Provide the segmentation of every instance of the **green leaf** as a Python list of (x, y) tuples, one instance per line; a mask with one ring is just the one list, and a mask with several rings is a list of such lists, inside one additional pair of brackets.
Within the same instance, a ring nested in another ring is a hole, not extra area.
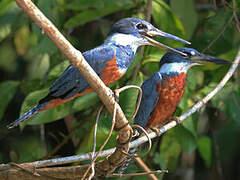
[[(120, 94), (120, 105), (123, 110), (125, 115), (127, 119), (130, 119), (133, 115), (135, 111), (137, 98), (139, 93), (139, 91), (137, 89), (133, 88), (126, 90)], [(138, 77), (133, 81), (129, 82), (128, 84), (140, 86), (142, 83), (142, 81), (140, 77)]]
[(15, 50), (11, 43), (9, 42), (3, 42), (0, 47), (0, 68), (1, 68), (10, 73), (15, 71), (17, 65), (16, 58), (17, 57), (15, 51)]
[(222, 54), (232, 49), (233, 47), (234, 41), (235, 39), (233, 38), (234, 32), (234, 25), (230, 23), (227, 27), (222, 35), (217, 38), (218, 34), (220, 34), (223, 30), (226, 24), (232, 15), (232, 12), (228, 11), (221, 11), (208, 18), (206, 23), (205, 23), (204, 27), (201, 27), (200, 31), (201, 32), (193, 34), (195, 35), (192, 40), (192, 47), (200, 50), (205, 48), (216, 38), (218, 39), (216, 40), (208, 51), (212, 53), (213, 55)]
[[(168, 169), (170, 168), (166, 167), (166, 163), (167, 161), (169, 166), (169, 161), (165, 159), (165, 161), (160, 154), (156, 153), (155, 152), (153, 162), (156, 164), (160, 165), (160, 168), (163, 169)], [(165, 174), (160, 174), (157, 176), (159, 180), (162, 180), (164, 175)], [(174, 164), (171, 162), (170, 166), (171, 168), (171, 164)], [(174, 170), (175, 168), (177, 166), (174, 166)], [(171, 159), (173, 159), (172, 157)]]
[(197, 85), (202, 85), (204, 81), (204, 75), (203, 71), (200, 70), (196, 68), (193, 68), (189, 70), (187, 74), (187, 87), (192, 91), (194, 91), (196, 89)]
[(236, 123), (240, 126), (239, 114), (240, 108), (240, 94), (236, 87), (233, 83), (228, 83), (227, 86), (224, 87), (211, 101), (215, 107), (219, 108), (220, 110), (224, 112), (225, 116), (226, 115)]
[(186, 119), (182, 122), (182, 126), (191, 132), (194, 137), (197, 137), (197, 122), (198, 122), (196, 118), (193, 118), (193, 116), (197, 116), (195, 114), (191, 116)]
[(66, 60), (62, 62), (52, 68), (48, 75), (47, 81), (45, 85), (46, 87), (50, 87), (55, 81), (56, 79), (60, 77), (60, 76), (66, 69), (70, 64), (69, 61)]
[(13, 7), (15, 4), (16, 6), (16, 2), (12, 0), (3, 0), (1, 1), (0, 2), (0, 17), (8, 11), (9, 11), (9, 9)]
[(230, 157), (234, 157), (232, 156), (239, 153), (239, 138), (238, 140), (239, 134), (239, 128), (234, 121), (226, 121), (226, 123), (222, 124), (221, 128), (218, 129), (214, 134), (214, 138), (216, 138), (217, 144), (218, 150), (219, 148), (220, 155), (218, 155), (219, 159), (224, 161), (229, 160)]
[(92, 10), (93, 9), (85, 10), (77, 14), (77, 15), (69, 19), (65, 24), (65, 28), (71, 28), (75, 27), (79, 25), (82, 25), (90, 21), (98, 19), (103, 16), (107, 15), (120, 10), (123, 9), (129, 9), (135, 6), (135, 3), (131, 0), (124, 0), (120, 1), (116, 0), (105, 0), (104, 3), (104, 7), (100, 9), (96, 9)]
[[(107, 110), (103, 110), (99, 118), (98, 122), (97, 139), (96, 138), (97, 142), (96, 149), (97, 151), (105, 141), (110, 131), (112, 123), (112, 118), (110, 114), (109, 114)], [(77, 151), (77, 153), (80, 153), (92, 151), (93, 147), (93, 141), (94, 125), (96, 117), (96, 113), (91, 119), (92, 125), (91, 125), (83, 136), (83, 141), (82, 139), (80, 147)], [(115, 145), (117, 134), (118, 133), (114, 132), (113, 133), (111, 137), (106, 145), (104, 149), (106, 149), (114, 147)]]
[(234, 91), (236, 92), (231, 92), (226, 95), (225, 98), (221, 98), (221, 95), (219, 98), (217, 103), (217, 107), (222, 110), (225, 114), (226, 115), (233, 120), (240, 126), (240, 121), (239, 117), (240, 113), (240, 96), (239, 92), (238, 92)]
[[(183, 37), (184, 34), (185, 36), (185, 32), (182, 24), (179, 20), (171, 11), (167, 4), (166, 4), (161, 0), (156, 0), (152, 2), (152, 10), (153, 10), (152, 14), (154, 21), (160, 29), (178, 36)], [(175, 45), (173, 46), (179, 45), (183, 45), (183, 43), (172, 41), (171, 40), (171, 45)], [(164, 43), (164, 40), (163, 41)]]
[[(208, 84), (207, 84), (201, 89), (197, 92), (196, 97), (196, 98), (201, 99), (212, 91), (217, 85), (217, 83), (211, 82)], [(215, 96), (214, 97), (218, 96), (219, 93)], [(221, 94), (221, 91), (220, 92)]]
[(180, 125), (179, 125), (177, 126), (172, 130), (176, 133), (175, 134), (176, 138), (183, 149), (185, 151), (189, 153), (193, 152), (196, 148), (196, 143), (195, 138), (191, 132), (185, 128)]
[(32, 133), (31, 136), (19, 136), (17, 141), (11, 142), (9, 142), (9, 146), (17, 152), (19, 161), (18, 161), (19, 163), (35, 161), (37, 159), (39, 159), (43, 157), (43, 148), (39, 145), (41, 144), (40, 137), (38, 133)]
[(197, 146), (200, 154), (204, 161), (206, 166), (209, 168), (211, 167), (212, 157), (212, 144), (210, 138), (206, 136), (204, 136), (200, 138), (197, 141)]
[(84, 109), (88, 109), (90, 107), (94, 105), (98, 102), (99, 102), (99, 99), (96, 93), (91, 93), (77, 98), (76, 99), (73, 104), (73, 107), (71, 107), (75, 110), (79, 111)]
[[(22, 13), (20, 9), (21, 8), (18, 8), (15, 2), (16, 1), (11, 0), (11, 3), (9, 4), (12, 4), (10, 9), (5, 13), (2, 14), (2, 17), (0, 14), (0, 42), (4, 39), (9, 35), (11, 34), (13, 28), (19, 26), (19, 21)], [(7, 8), (7, 6), (5, 7), (1, 5), (0, 6), (0, 10), (1, 8), (1, 7), (6, 8)], [(24, 24), (24, 20), (21, 24), (22, 25)], [(5, 2), (7, 1), (2, 1), (1, 3)], [(21, 21), (23, 20), (22, 18)]]
[(163, 51), (159, 51), (159, 48), (155, 47), (145, 46), (144, 51), (145, 49), (144, 58), (141, 60), (143, 61), (142, 64), (143, 65), (145, 69), (147, 69), (150, 74), (152, 74), (158, 71), (159, 71), (159, 67), (158, 64), (163, 55), (167, 52)]
[(32, 92), (35, 91), (36, 91), (42, 88), (42, 86), (41, 88), (42, 83), (41, 79), (32, 79), (34, 80), (29, 80), (21, 82), (20, 86), (21, 92), (25, 94), (26, 95), (27, 95)]
[(15, 32), (14, 41), (15, 46), (17, 51), (19, 55), (24, 55), (27, 49), (28, 49), (29, 43), (29, 39), (30, 31), (28, 26), (26, 25), (24, 26), (22, 26), (19, 30)]
[(57, 48), (55, 44), (46, 36), (41, 36), (39, 40), (38, 45), (35, 47), (34, 52), (37, 54), (44, 54), (49, 53), (47, 54), (52, 54), (56, 52), (57, 52)]
[(0, 119), (1, 119), (3, 115), (6, 108), (13, 97), (19, 84), (19, 82), (17, 81), (5, 81), (0, 83), (0, 103), (1, 101), (0, 106)]
[(197, 13), (195, 9), (194, 2), (193, 0), (180, 0), (182, 1), (176, 0), (171, 0), (170, 3), (171, 8), (173, 12), (181, 21), (183, 25), (186, 32), (186, 36), (189, 40), (194, 32), (195, 28), (197, 24), (198, 16), (197, 18)]
[(74, 0), (69, 3), (68, 1), (67, 4), (65, 4), (63, 8), (69, 9), (77, 11), (81, 11), (86, 10), (90, 8), (97, 9), (104, 8), (104, 1), (102, 0), (97, 0), (99, 1), (93, 0)]
[(64, 61), (55, 66), (50, 72), (49, 75), (50, 78), (55, 78), (60, 76), (60, 74), (64, 72), (66, 68), (70, 65), (69, 61), (65, 60), (67, 61)]
[[(159, 154), (161, 158), (160, 162), (161, 167), (166, 168), (171, 172), (172, 172), (176, 169), (178, 162), (179, 157), (181, 152), (181, 148), (180, 144), (176, 140), (176, 135), (174, 131), (170, 130), (163, 136), (162, 141), (160, 146), (160, 150)], [(162, 163), (162, 160), (164, 160), (164, 164)]]
[(120, 79), (129, 79), (133, 73), (133, 71), (134, 71), (137, 64), (142, 60), (142, 56), (139, 56), (137, 53), (134, 59), (129, 68), (128, 67), (126, 74)]
[(48, 54), (44, 54), (34, 61), (31, 61), (29, 66), (28, 69), (28, 75), (29, 79), (44, 79), (44, 78), (46, 74), (49, 69), (50, 63), (50, 58)]
[(11, 25), (7, 24), (5, 25), (0, 27), (0, 42), (11, 33)]

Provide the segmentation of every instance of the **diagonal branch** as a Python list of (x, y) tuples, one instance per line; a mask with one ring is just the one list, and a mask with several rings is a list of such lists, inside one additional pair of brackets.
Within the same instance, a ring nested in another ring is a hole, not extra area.
[(18, 5), (41, 29), (54, 43), (58, 48), (67, 58), (73, 66), (77, 67), (80, 72), (83, 76), (88, 82), (91, 87), (98, 95), (112, 116), (114, 111), (114, 106), (116, 103), (116, 123), (115, 125), (116, 129), (120, 129), (118, 132), (119, 135), (117, 141), (117, 147), (115, 153), (114, 153), (104, 161), (101, 161), (97, 171), (101, 171), (103, 175), (111, 172), (126, 158), (125, 154), (121, 153), (124, 148), (124, 151), (128, 151), (129, 147), (129, 140), (131, 137), (131, 128), (128, 124), (128, 122), (123, 112), (113, 96), (113, 92), (108, 88), (104, 84), (95, 72), (86, 61), (82, 55), (81, 52), (74, 48), (68, 41), (57, 29), (45, 16), (32, 2), (31, 0), (16, 0)]

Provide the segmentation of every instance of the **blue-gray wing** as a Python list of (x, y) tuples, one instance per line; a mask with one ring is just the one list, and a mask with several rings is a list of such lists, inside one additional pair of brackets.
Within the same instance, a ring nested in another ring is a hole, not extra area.
[(157, 103), (158, 99), (157, 84), (161, 82), (162, 78), (160, 73), (159, 72), (155, 72), (150, 78), (145, 81), (144, 82), (142, 86), (141, 86), (143, 94), (142, 97), (141, 103), (137, 114), (135, 118), (134, 124), (141, 125), (139, 126), (146, 127), (147, 124), (151, 114), (153, 111)]
[[(80, 93), (89, 88), (89, 86), (87, 82), (80, 73), (76, 67), (70, 65), (63, 73), (54, 83), (50, 89), (48, 96), (54, 98), (58, 98), (67, 99), (73, 96), (78, 93)], [(90, 65), (97, 74), (99, 75), (101, 72), (105, 67), (106, 63), (114, 57), (116, 51), (113, 47), (109, 46), (100, 46), (98, 47), (88, 51), (84, 52), (83, 55), (85, 59)]]

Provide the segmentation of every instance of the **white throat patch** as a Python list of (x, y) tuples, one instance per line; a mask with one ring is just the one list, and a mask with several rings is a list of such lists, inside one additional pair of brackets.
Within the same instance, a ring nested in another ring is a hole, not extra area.
[(106, 42), (111, 42), (117, 45), (126, 46), (128, 45), (131, 46), (132, 50), (133, 50), (135, 54), (137, 49), (137, 48), (142, 45), (143, 45), (143, 44), (140, 39), (134, 36), (135, 35), (125, 34), (118, 33), (114, 34), (107, 39)]
[(182, 73), (182, 72), (187, 73), (187, 70), (193, 66), (198, 64), (193, 63), (191, 64), (185, 62), (185, 63), (183, 62), (179, 63), (175, 62), (177, 63), (169, 63), (163, 64), (160, 70), (160, 73), (164, 73), (169, 74), (173, 72)]

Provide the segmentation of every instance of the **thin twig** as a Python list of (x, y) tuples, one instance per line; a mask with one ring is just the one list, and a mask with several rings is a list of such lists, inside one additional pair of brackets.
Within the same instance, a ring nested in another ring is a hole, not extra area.
[[(92, 162), (93, 160), (95, 155), (96, 149), (96, 144), (97, 132), (98, 122), (101, 112), (103, 108), (103, 104), (99, 109), (97, 115), (95, 124), (94, 129), (94, 136), (93, 147), (92, 158)], [(90, 180), (94, 177), (95, 172), (94, 163), (93, 163), (92, 167), (92, 171), (88, 178)]]
[(10, 162), (9, 165), (16, 167), (34, 176), (40, 176), (40, 174), (38, 174), (38, 173), (25, 168), (22, 166), (13, 162)]
[[(147, 172), (151, 172), (151, 170), (143, 161), (140, 157), (135, 157), (135, 160), (140, 167)], [(158, 180), (158, 178), (153, 174), (148, 174), (148, 177), (152, 180)]]
[(90, 169), (93, 165), (94, 163), (97, 159), (99, 155), (102, 151), (105, 146), (109, 140), (111, 136), (114, 129), (115, 124), (116, 120), (116, 111), (117, 107), (116, 109), (116, 103), (115, 105), (113, 114), (112, 125), (111, 129), (105, 141), (100, 148), (98, 152), (92, 161), (90, 165), (86, 171), (83, 177), (82, 176), (82, 180), (84, 180), (88, 173)]
[[(147, 2), (145, 14), (146, 14), (145, 17), (146, 17), (146, 21), (149, 21), (150, 23), (152, 11), (152, 0), (148, 0)], [(133, 79), (137, 79), (136, 78), (141, 67), (142, 62), (139, 62), (134, 69), (133, 76), (132, 75)], [(139, 56), (143, 56), (144, 54), (144, 47), (140, 47), (139, 54)]]
[(151, 174), (157, 174), (168, 173), (168, 170), (156, 170), (158, 171), (153, 171), (147, 172), (137, 173), (123, 174), (113, 174), (105, 176), (110, 178), (111, 177), (117, 177), (121, 178), (126, 177), (141, 176)]
[(202, 54), (203, 53), (211, 47), (221, 36), (225, 31), (226, 29), (233, 19), (234, 16), (232, 15), (224, 26), (223, 28), (215, 38), (211, 41), (207, 47), (202, 50)]
[(217, 11), (217, 7), (216, 0), (212, 0), (213, 5)]
[(44, 124), (41, 124), (40, 127), (40, 131), (41, 143), (43, 151), (44, 156), (46, 156), (48, 152), (47, 151), (46, 141), (44, 140), (46, 140), (45, 137), (45, 128)]
[(49, 154), (42, 158), (42, 159), (46, 159), (50, 157), (56, 153), (63, 145), (67, 143), (69, 139), (73, 136), (76, 131), (76, 130), (80, 130), (78, 129), (85, 124), (89, 119), (87, 117), (86, 119), (81, 121), (80, 124), (79, 124), (73, 128), (67, 136), (65, 136), (65, 138), (52, 150)]
[(233, 14), (236, 25), (236, 27), (239, 33), (240, 33), (240, 24), (237, 13), (235, 12), (237, 12), (236, 8), (236, 4), (235, 0), (233, 0)]
[[(148, 139), (149, 147), (148, 145), (148, 150), (142, 154), (140, 156), (144, 156), (150, 152), (152, 146), (152, 142), (150, 137), (149, 136), (147, 131), (142, 127), (136, 124), (132, 125), (132, 127), (139, 128), (144, 134)], [(139, 157), (139, 156), (138, 154), (137, 157)]]
[(129, 121), (131, 122), (135, 117), (137, 113), (140, 106), (141, 101), (142, 97), (142, 90), (139, 86), (133, 85), (129, 85), (125, 86), (117, 90), (120, 94), (121, 92), (127, 90), (125, 89), (135, 88), (139, 90), (138, 100), (137, 103), (135, 111), (133, 115), (130, 119)]

